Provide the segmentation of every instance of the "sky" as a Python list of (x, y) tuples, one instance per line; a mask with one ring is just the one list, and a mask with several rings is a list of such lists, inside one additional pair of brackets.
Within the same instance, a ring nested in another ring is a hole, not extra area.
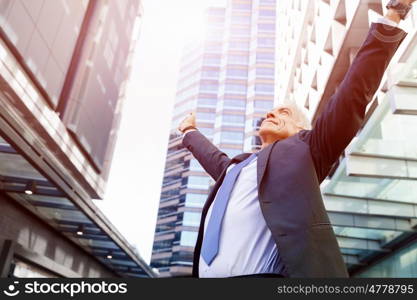
[(124, 103), (121, 122), (118, 137), (104, 199), (94, 201), (125, 238), (138, 249), (139, 253), (146, 262), (150, 262), (160, 194), (172, 115), (181, 53), (186, 40), (197, 39), (201, 31), (204, 30), (203, 13), (208, 6), (225, 4), (225, 0), (143, 0), (144, 13), (134, 60), (134, 66), (129, 83), (127, 93), (127, 98)]

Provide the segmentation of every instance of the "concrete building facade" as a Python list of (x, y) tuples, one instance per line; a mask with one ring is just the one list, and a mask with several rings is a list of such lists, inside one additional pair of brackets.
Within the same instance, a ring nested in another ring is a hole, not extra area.
[[(417, 106), (415, 101), (417, 94), (417, 51), (416, 46), (417, 8), (415, 4), (410, 16), (401, 26), (409, 33), (394, 57), (378, 92), (367, 108), (366, 121), (361, 130), (334, 166), (330, 176), (322, 185), (325, 204), (351, 277), (417, 277), (417, 184), (415, 170), (417, 163), (417, 146), (415, 140), (417, 124)], [(280, 102), (290, 99), (306, 108), (313, 123), (341, 82), (369, 29), (371, 22), (384, 15), (387, 1), (338, 0), (282, 1), (277, 14), (278, 29), (277, 42), (279, 49), (277, 64), (278, 77), (276, 98)]]

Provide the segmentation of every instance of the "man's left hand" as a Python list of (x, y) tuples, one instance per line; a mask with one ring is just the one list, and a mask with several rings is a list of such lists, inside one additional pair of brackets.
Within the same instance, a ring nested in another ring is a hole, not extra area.
[[(397, 24), (400, 23), (401, 19), (401, 17), (399, 13), (394, 9), (389, 9), (386, 14), (385, 17), (390, 20), (396, 22)], [(410, 6), (417, 0), (396, 0), (399, 2), (406, 5)]]

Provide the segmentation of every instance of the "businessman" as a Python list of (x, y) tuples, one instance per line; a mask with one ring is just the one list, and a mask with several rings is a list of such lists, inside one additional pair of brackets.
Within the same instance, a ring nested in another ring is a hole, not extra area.
[(231, 159), (212, 144), (196, 129), (194, 112), (185, 118), (178, 129), (184, 133), (183, 144), (216, 182), (204, 206), (194, 256), (193, 277), (349, 277), (321, 196), (319, 184), (326, 178), (330, 169), (360, 128), (363, 122), (366, 108), (379, 86), (388, 64), (407, 33), (396, 27), (409, 11), (414, 0), (393, 0), (388, 3), (388, 11), (385, 17), (372, 24), (368, 35), (336, 93), (331, 97), (327, 106), (317, 119), (314, 128), (310, 129), (307, 119), (295, 104), (284, 104), (270, 111), (261, 125), (259, 133), (262, 143), (261, 150), (255, 154), (243, 153)]

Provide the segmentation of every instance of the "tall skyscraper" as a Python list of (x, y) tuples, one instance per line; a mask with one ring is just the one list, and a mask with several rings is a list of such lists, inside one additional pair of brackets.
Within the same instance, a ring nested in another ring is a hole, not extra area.
[[(368, 107), (365, 124), (333, 169), (329, 177), (322, 185), (325, 205), (345, 261), (351, 276), (366, 277), (417, 277), (417, 177), (414, 171), (417, 160), (416, 144), (417, 126), (417, 51), (416, 47), (417, 9), (415, 4), (411, 16), (400, 25), (409, 33), (394, 57), (378, 92)], [(307, 109), (314, 122), (338, 87), (369, 30), (371, 22), (384, 15), (386, 1), (361, 1), (339, 0), (332, 1), (310, 0), (281, 1), (277, 13), (278, 26), (277, 43), (279, 47), (277, 62), (279, 78), (277, 85), (278, 100), (291, 99)]]
[(264, 114), (274, 106), (275, 74), (276, 0), (229, 0), (225, 8), (209, 8), (206, 13), (207, 30), (201, 41), (192, 41), (185, 49), (180, 71), (173, 119), (167, 155), (152, 257), (152, 266), (158, 268), (161, 276), (183, 276), (191, 274), (193, 252), (203, 205), (206, 199), (212, 180), (188, 151), (182, 147), (182, 137), (175, 131), (178, 125), (188, 112), (196, 111), (198, 128), (217, 146), (231, 157), (246, 151), (251, 152), (260, 145), (256, 131)]
[(91, 200), (102, 198), (107, 178), (120, 118), (121, 108), (125, 94), (125, 88), (131, 68), (131, 60), (142, 12), (141, 0), (82, 0), (78, 1), (60, 0), (0, 0), (0, 254), (0, 277), (107, 277), (126, 276), (149, 277), (155, 274)]

